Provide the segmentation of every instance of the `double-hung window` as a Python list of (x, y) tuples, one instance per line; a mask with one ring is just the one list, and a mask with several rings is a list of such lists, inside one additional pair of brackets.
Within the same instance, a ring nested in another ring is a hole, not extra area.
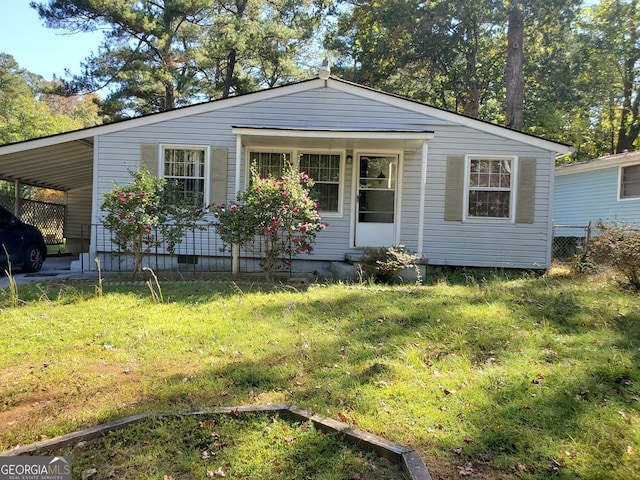
[(200, 146), (184, 146), (166, 145), (162, 147), (162, 163), (163, 175), (166, 180), (177, 187), (172, 194), (183, 199), (186, 199), (198, 206), (205, 205), (208, 200), (206, 188), (207, 184), (206, 173), (208, 170), (208, 148)]
[(256, 151), (249, 151), (250, 164), (255, 165), (258, 174), (265, 177), (271, 176), (277, 178), (281, 176), (286, 164), (291, 164), (294, 159), (298, 159), (294, 162), (294, 166), (300, 173), (305, 173), (315, 182), (311, 192), (318, 204), (318, 208), (321, 213), (340, 213), (341, 195), (341, 177), (342, 155), (336, 152), (313, 152), (295, 151), (291, 152), (275, 151)]
[(467, 192), (466, 219), (502, 219), (509, 220), (513, 218), (514, 180), (515, 157), (467, 156)]
[(630, 166), (625, 166), (620, 168), (620, 182), (619, 197), (621, 200), (628, 199), (640, 198), (640, 165), (632, 165)]
[(251, 165), (255, 165), (258, 175), (267, 178), (269, 177), (280, 178), (283, 173), (285, 165), (291, 162), (291, 153), (283, 152), (252, 151), (250, 154), (250, 161)]
[(337, 213), (339, 209), (340, 175), (341, 155), (334, 153), (301, 153), (299, 156), (299, 168), (301, 172), (305, 172), (315, 182), (312, 190), (316, 199), (321, 212), (330, 212)]

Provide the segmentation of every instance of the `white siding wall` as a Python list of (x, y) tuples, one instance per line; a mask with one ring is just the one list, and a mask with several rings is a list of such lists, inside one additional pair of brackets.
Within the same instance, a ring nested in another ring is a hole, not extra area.
[[(491, 136), (462, 126), (440, 127), (428, 148), (427, 187), (425, 219), (425, 241), (424, 250), (430, 263), (446, 265), (489, 266), (524, 268), (547, 268), (550, 262), (549, 201), (553, 177), (554, 154), (508, 140)], [(536, 158), (536, 190), (534, 223), (529, 224), (444, 222), (444, 198), (447, 155), (484, 154), (517, 155), (524, 158)]]
[(66, 215), (64, 233), (66, 240), (66, 251), (75, 254), (83, 252), (88, 248), (91, 231), (92, 195), (92, 189), (89, 187), (73, 190), (66, 193)]
[[(235, 107), (131, 129), (101, 137), (99, 143), (96, 200), (112, 187), (112, 182), (128, 183), (130, 179), (127, 169), (136, 169), (140, 164), (140, 144), (169, 143), (202, 144), (228, 149), (229, 159), (227, 197), (232, 200), (235, 177), (236, 140), (231, 131), (232, 126), (279, 128), (369, 130), (427, 130), (436, 132), (428, 147), (428, 165), (425, 213), (424, 252), (431, 263), (446, 265), (493, 266), (527, 268), (547, 266), (549, 256), (548, 217), (552, 154), (491, 135), (428, 117), (390, 105), (375, 102), (370, 99), (327, 88), (323, 88), (246, 104)], [(537, 187), (535, 223), (526, 225), (466, 224), (444, 221), (444, 193), (446, 157), (450, 155), (463, 155), (468, 153), (517, 155), (537, 158)], [(353, 167), (347, 165), (344, 180), (344, 205), (342, 217), (327, 217), (328, 228), (318, 235), (313, 257), (320, 260), (343, 260), (345, 252), (350, 251)], [(404, 153), (401, 242), (413, 251), (417, 250), (421, 151)], [(322, 140), (314, 147), (332, 148), (331, 140)], [(241, 178), (245, 179), (244, 164)]]

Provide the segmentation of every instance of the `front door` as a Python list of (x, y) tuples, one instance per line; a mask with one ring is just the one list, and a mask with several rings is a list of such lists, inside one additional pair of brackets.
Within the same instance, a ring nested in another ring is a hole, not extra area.
[(372, 247), (391, 246), (395, 244), (396, 230), (396, 190), (398, 170), (398, 155), (374, 155), (360, 154), (356, 163), (358, 170), (358, 179), (356, 208), (355, 246), (362, 247)]

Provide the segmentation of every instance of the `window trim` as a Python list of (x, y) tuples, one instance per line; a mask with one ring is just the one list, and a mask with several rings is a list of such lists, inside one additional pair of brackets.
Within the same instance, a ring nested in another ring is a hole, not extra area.
[[(463, 212), (462, 221), (468, 223), (505, 223), (514, 224), (516, 219), (517, 200), (518, 190), (518, 178), (519, 157), (515, 155), (468, 154), (464, 155), (464, 177), (463, 200)], [(510, 188), (509, 217), (478, 217), (469, 215), (469, 194), (471, 189), (470, 180), (470, 166), (472, 160), (511, 160), (512, 164), (510, 179)]]
[(628, 167), (640, 167), (640, 163), (634, 163), (636, 164), (620, 165), (618, 168), (617, 196), (617, 200), (623, 202), (632, 201), (636, 201), (640, 200), (640, 195), (636, 196), (622, 196), (623, 190), (623, 181), (624, 169)]
[(334, 154), (340, 156), (340, 172), (338, 188), (338, 211), (326, 211), (320, 210), (319, 212), (322, 217), (343, 217), (344, 207), (344, 192), (345, 188), (344, 184), (345, 180), (346, 153), (346, 149), (329, 149), (307, 148), (279, 148), (271, 146), (262, 148), (263, 147), (253, 145), (244, 149), (245, 167), (245, 188), (248, 187), (250, 180), (250, 165), (251, 153), (272, 153), (289, 154), (297, 169), (299, 169), (300, 161), (300, 155), (305, 154)]
[(204, 151), (204, 168), (203, 207), (205, 208), (210, 205), (211, 192), (210, 193), (211, 173), (211, 148), (209, 145), (193, 144), (160, 143), (158, 151), (158, 166), (159, 178), (166, 179), (165, 170), (164, 154), (166, 150), (199, 150)]

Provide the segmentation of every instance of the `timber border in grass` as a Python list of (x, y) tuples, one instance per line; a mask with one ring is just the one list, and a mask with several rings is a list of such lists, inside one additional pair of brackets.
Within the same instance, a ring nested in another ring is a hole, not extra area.
[[(270, 404), (266, 405), (253, 405), (233, 407), (226, 407), (190, 412), (182, 415), (238, 414), (263, 412), (288, 416), (295, 421), (305, 422), (309, 421), (313, 423), (315, 427), (323, 431), (342, 435), (345, 440), (402, 466), (412, 480), (432, 480), (427, 468), (418, 453), (413, 449), (388, 441), (381, 437), (356, 429), (345, 423), (330, 418), (317, 415), (289, 404)], [(48, 440), (6, 451), (0, 452), (0, 456), (9, 456), (26, 455), (61, 447), (78, 442), (98, 438), (111, 431), (117, 430), (134, 424), (153, 415), (143, 413), (91, 427)]]

